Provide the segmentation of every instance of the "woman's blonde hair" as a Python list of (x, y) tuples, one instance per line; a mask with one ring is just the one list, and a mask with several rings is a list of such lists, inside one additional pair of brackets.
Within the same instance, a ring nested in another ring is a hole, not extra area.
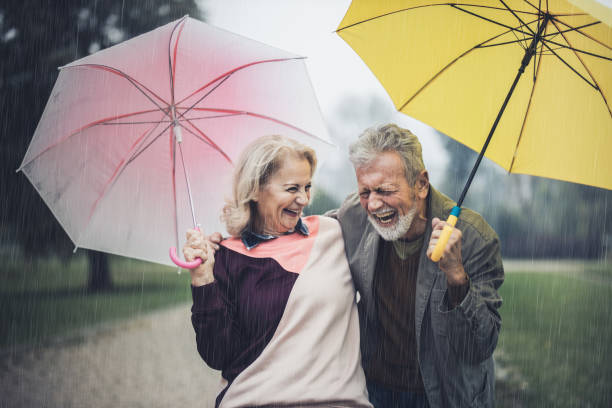
[(269, 179), (280, 167), (285, 157), (289, 154), (294, 154), (298, 157), (309, 161), (312, 176), (316, 168), (317, 160), (313, 149), (287, 137), (276, 135), (260, 137), (245, 148), (235, 166), (233, 180), (232, 197), (226, 200), (221, 219), (226, 225), (227, 231), (233, 236), (238, 236), (251, 225), (256, 215), (256, 205), (254, 200), (259, 192), (267, 183)]

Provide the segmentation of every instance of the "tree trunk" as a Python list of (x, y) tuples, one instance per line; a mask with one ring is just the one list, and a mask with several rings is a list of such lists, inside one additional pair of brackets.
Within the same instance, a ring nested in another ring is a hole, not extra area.
[(89, 276), (88, 289), (92, 292), (96, 292), (113, 289), (107, 254), (96, 251), (88, 251), (89, 269)]

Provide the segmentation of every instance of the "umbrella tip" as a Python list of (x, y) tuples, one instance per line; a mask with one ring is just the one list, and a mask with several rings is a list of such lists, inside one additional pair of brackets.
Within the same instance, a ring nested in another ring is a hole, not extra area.
[(78, 246), (75, 246), (73, 250), (73, 254), (76, 253), (76, 252), (78, 248)]

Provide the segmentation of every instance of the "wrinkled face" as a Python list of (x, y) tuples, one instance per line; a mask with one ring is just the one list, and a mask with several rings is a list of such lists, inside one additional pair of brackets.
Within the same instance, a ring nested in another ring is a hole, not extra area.
[(395, 152), (385, 152), (380, 154), (369, 163), (361, 167), (356, 168), (356, 173), (361, 206), (367, 211), (370, 221), (381, 236), (386, 240), (395, 240), (406, 236), (411, 228), (415, 216), (421, 209), (419, 202), (420, 198), (406, 179), (402, 162), (400, 156)]
[(310, 199), (311, 177), (311, 167), (308, 161), (295, 155), (288, 155), (283, 161), (281, 166), (269, 179), (266, 185), (262, 187), (257, 197), (257, 216), (256, 225), (259, 232), (272, 235), (278, 235), (294, 229), (302, 213), (303, 208), (307, 205)]

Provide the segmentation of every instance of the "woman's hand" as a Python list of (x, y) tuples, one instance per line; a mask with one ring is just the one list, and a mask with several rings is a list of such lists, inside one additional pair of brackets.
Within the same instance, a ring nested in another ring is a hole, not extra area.
[(183, 254), (186, 260), (191, 262), (197, 258), (202, 258), (202, 264), (196, 268), (190, 270), (193, 286), (202, 286), (214, 281), (213, 273), (214, 261), (214, 251), (213, 244), (209, 239), (205, 238), (201, 231), (193, 229), (189, 229), (186, 234), (187, 241), (183, 249)]

